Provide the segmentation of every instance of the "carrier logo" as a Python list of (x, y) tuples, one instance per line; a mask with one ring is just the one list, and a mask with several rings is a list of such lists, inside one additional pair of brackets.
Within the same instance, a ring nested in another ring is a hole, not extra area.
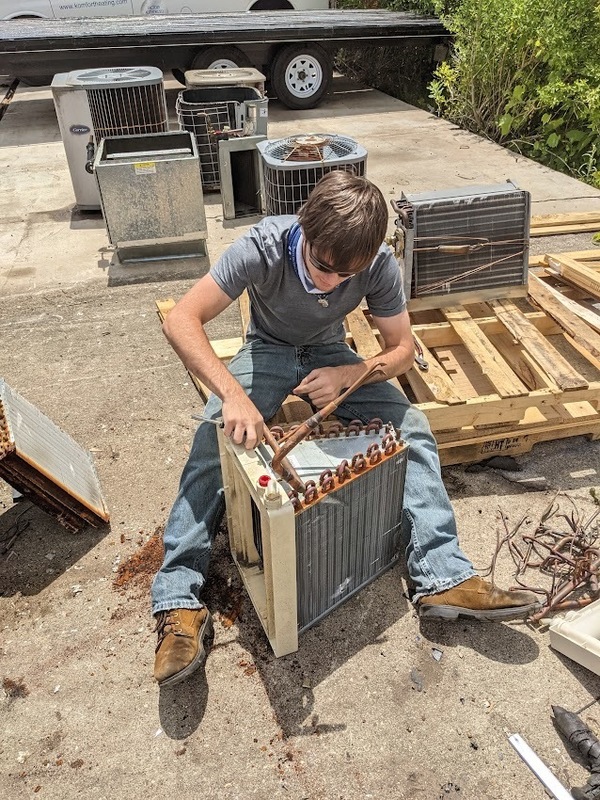
[(90, 133), (91, 129), (87, 126), (82, 124), (75, 124), (70, 126), (69, 130), (72, 134), (77, 135), (82, 135)]

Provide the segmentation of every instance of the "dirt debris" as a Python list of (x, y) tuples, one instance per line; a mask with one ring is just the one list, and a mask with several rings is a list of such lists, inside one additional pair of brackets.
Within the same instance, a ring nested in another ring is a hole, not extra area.
[(164, 554), (163, 540), (164, 524), (157, 526), (151, 537), (135, 552), (119, 566), (113, 582), (113, 588), (123, 594), (132, 592), (135, 597), (140, 597), (149, 592), (152, 581), (163, 560)]
[(23, 677), (16, 678), (14, 680), (8, 677), (4, 677), (2, 681), (2, 687), (9, 701), (13, 701), (16, 699), (23, 699), (29, 695), (30, 691), (23, 681)]

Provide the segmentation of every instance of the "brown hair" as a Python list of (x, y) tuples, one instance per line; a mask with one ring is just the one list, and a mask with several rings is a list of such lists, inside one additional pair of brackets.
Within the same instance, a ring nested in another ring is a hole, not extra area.
[(365, 178), (357, 176), (343, 170), (334, 170), (324, 175), (312, 191), (307, 201), (297, 214), (307, 242), (321, 254), (330, 256), (335, 271), (345, 272), (363, 268), (373, 260), (386, 235), (388, 219), (386, 203), (379, 188)]

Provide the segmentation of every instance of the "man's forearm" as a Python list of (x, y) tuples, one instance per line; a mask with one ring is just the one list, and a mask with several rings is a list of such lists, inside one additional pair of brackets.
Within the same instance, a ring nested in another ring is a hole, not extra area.
[(216, 355), (200, 322), (196, 320), (182, 320), (174, 324), (169, 324), (168, 316), (162, 330), (183, 363), (190, 372), (197, 377), (215, 394), (223, 401), (239, 394), (245, 394), (244, 390)]
[(366, 384), (385, 381), (402, 374), (408, 371), (414, 362), (414, 348), (403, 345), (387, 347), (380, 354), (364, 360), (362, 363), (340, 367), (344, 371), (344, 386), (350, 385), (371, 366), (378, 363), (382, 365), (380, 369), (374, 372), (365, 382)]

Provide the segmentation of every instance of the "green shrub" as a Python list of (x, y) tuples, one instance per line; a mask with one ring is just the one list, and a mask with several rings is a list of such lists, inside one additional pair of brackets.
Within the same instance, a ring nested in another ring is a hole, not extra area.
[(486, 136), (553, 168), (566, 172), (600, 187), (600, 3), (596, 0), (462, 0), (451, 13), (443, 15), (445, 23), (455, 36), (451, 59), (438, 67), (430, 92), (440, 114), (463, 127)]
[[(450, 58), (437, 67), (428, 92), (439, 114), (461, 126), (489, 138), (550, 167), (570, 174), (600, 188), (600, 0), (340, 0), (340, 6), (411, 10), (439, 15), (454, 36)], [(398, 56), (399, 74), (393, 75), (393, 64), (386, 77), (379, 78), (375, 56), (371, 52), (362, 59), (363, 76), (376, 86), (412, 102), (418, 102), (406, 94), (405, 65)], [(361, 67), (361, 60), (355, 58), (351, 65)]]

